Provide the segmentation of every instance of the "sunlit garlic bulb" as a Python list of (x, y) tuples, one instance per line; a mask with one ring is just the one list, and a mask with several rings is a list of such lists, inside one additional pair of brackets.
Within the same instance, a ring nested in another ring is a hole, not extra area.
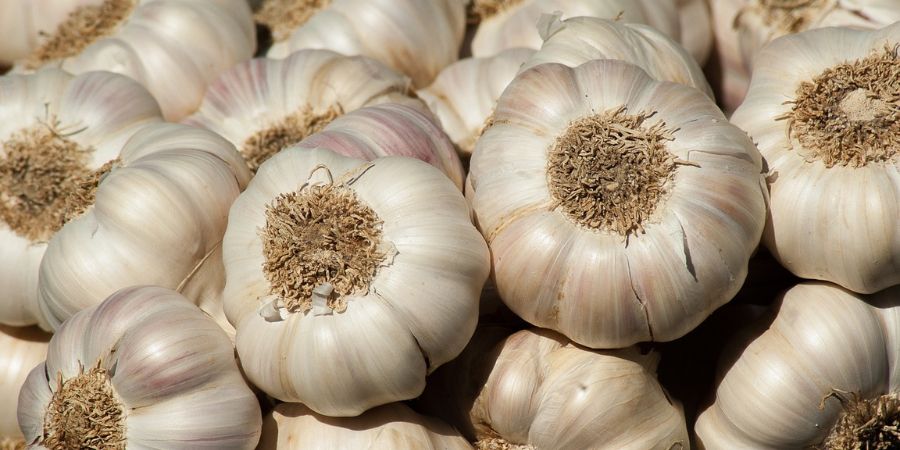
[(27, 442), (43, 449), (60, 450), (79, 448), (253, 449), (259, 439), (262, 419), (258, 401), (239, 371), (230, 339), (209, 316), (174, 291), (158, 287), (133, 287), (118, 291), (100, 304), (80, 312), (67, 321), (52, 338), (46, 360), (29, 373), (18, 400), (18, 420)]
[(435, 168), (417, 159), (398, 157), (379, 158), (371, 162), (341, 156), (325, 149), (289, 148), (264, 163), (245, 192), (233, 203), (223, 244), (226, 274), (225, 313), (237, 330), (237, 348), (244, 370), (253, 384), (279, 400), (304, 403), (318, 413), (333, 416), (354, 416), (374, 406), (416, 397), (424, 387), (426, 374), (459, 354), (473, 333), (478, 316), (478, 297), (491, 265), (487, 247), (471, 222), (466, 202), (458, 188)]
[(542, 41), (537, 25), (542, 15), (560, 12), (564, 18), (583, 16), (616, 19), (626, 22), (645, 23), (659, 30), (673, 39), (678, 40), (680, 36), (679, 18), (674, 0), (594, 0), (590, 1), (578, 0), (473, 0), (473, 10), (480, 20), (472, 44), (472, 54), (476, 57), (487, 57), (509, 48), (521, 47), (535, 49), (540, 48)]
[(471, 161), (467, 191), (480, 229), (491, 247), (494, 277), (501, 298), (516, 314), (535, 325), (559, 331), (574, 341), (593, 348), (619, 348), (643, 341), (669, 341), (684, 335), (735, 294), (746, 276), (748, 260), (759, 240), (765, 221), (761, 157), (743, 131), (729, 124), (715, 104), (700, 91), (676, 83), (655, 81), (633, 64), (603, 59), (572, 68), (557, 64), (541, 64), (518, 75), (499, 99), (492, 124), (478, 142)]
[(35, 327), (19, 328), (0, 325), (0, 449), (6, 450), (21, 449), (24, 445), (24, 439), (17, 422), (16, 409), (20, 389), (30, 371), (45, 359), (50, 335)]
[(731, 120), (749, 133), (767, 162), (770, 193), (770, 217), (763, 240), (782, 265), (800, 277), (831, 281), (856, 292), (871, 293), (900, 283), (900, 96), (900, 54), (900, 23), (876, 31), (857, 31), (839, 28), (816, 30), (784, 37), (772, 43), (757, 56), (757, 66), (748, 96)]
[(900, 288), (895, 287), (872, 296), (862, 297), (827, 283), (811, 282), (795, 286), (786, 292), (774, 308), (774, 321), (743, 349), (739, 349), (718, 384), (715, 402), (699, 416), (695, 429), (703, 448), (710, 450), (744, 448), (763, 448), (894, 449), (900, 444), (897, 428), (900, 412)]
[(448, 66), (441, 72), (431, 85), (424, 89), (417, 91), (417, 95), (425, 102), (440, 121), (443, 128), (456, 146), (461, 156), (470, 156), (474, 146), (493, 110), (497, 99), (518, 71), (523, 63), (535, 52), (531, 49), (515, 48), (503, 51), (493, 56), (482, 58), (466, 58)]
[(385, 103), (398, 103), (426, 109), (423, 103), (415, 98), (408, 78), (367, 57), (349, 57), (327, 50), (301, 50), (284, 59), (255, 59), (242, 63), (223, 74), (210, 87), (199, 110), (184, 122), (214, 131), (232, 142), (243, 154), (251, 170), (255, 171), (261, 163), (282, 149), (295, 144), (312, 134), (322, 129), (337, 117), (363, 107)]
[(473, 446), (455, 430), (439, 420), (418, 414), (402, 403), (393, 403), (375, 408), (355, 417), (347, 418), (332, 418), (317, 414), (301, 404), (284, 403), (277, 406), (271, 415), (266, 417), (263, 427), (263, 435), (258, 450), (326, 449), (380, 449), (403, 450), (471, 450)]
[(256, 14), (257, 20), (270, 28), (275, 42), (267, 53), (270, 58), (282, 58), (297, 50), (311, 48), (332, 50), (347, 55), (365, 55), (411, 77), (416, 87), (426, 87), (443, 68), (457, 59), (465, 25), (465, 0), (264, 0), (262, 7)]

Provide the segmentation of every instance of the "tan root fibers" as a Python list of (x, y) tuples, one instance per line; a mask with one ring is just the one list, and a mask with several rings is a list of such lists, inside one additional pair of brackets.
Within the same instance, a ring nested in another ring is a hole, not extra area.
[(471, 9), (470, 16), (476, 20), (483, 20), (494, 16), (521, 3), (524, 0), (474, 0), (470, 7)]
[(354, 293), (366, 293), (377, 268), (385, 259), (385, 254), (378, 250), (381, 239), (381, 221), (375, 212), (360, 200), (351, 189), (342, 185), (329, 185), (307, 186), (297, 191), (279, 195), (266, 209), (266, 225), (261, 231), (265, 259), (263, 271), (271, 286), (271, 293), (283, 299), (286, 309), (291, 312), (307, 312), (311, 307), (313, 288), (326, 282), (332, 285), (336, 294), (327, 305), (338, 313), (347, 307), (342, 297)]
[(674, 139), (672, 130), (667, 129), (665, 123), (659, 122), (645, 127), (644, 122), (654, 114), (640, 113), (630, 116), (622, 106), (596, 115), (585, 117), (572, 122), (551, 148), (548, 163), (548, 184), (554, 201), (553, 208), (560, 207), (571, 220), (584, 227), (616, 233), (625, 236), (640, 231), (664, 196), (667, 183), (674, 177), (677, 160), (666, 149), (666, 142)]
[(0, 439), (0, 450), (23, 450), (27, 447), (24, 439), (14, 439), (6, 437)]
[(81, 6), (69, 14), (66, 20), (59, 25), (53, 34), (43, 37), (41, 45), (28, 56), (26, 63), (27, 69), (36, 69), (47, 62), (76, 55), (91, 44), (100, 38), (110, 34), (129, 16), (135, 5), (135, 0), (105, 0), (102, 4)]
[(816, 22), (821, 14), (827, 11), (835, 4), (835, 0), (755, 0), (743, 8), (735, 18), (736, 25), (746, 13), (760, 17), (763, 23), (773, 28), (779, 34), (795, 33), (806, 29)]
[(534, 447), (530, 445), (513, 444), (501, 438), (488, 438), (477, 441), (475, 445), (476, 450), (534, 450)]
[(318, 11), (328, 6), (331, 0), (265, 0), (260, 9), (255, 15), (255, 21), (270, 28), (273, 40), (277, 42), (287, 40), (293, 31), (305, 23)]
[(890, 450), (900, 448), (900, 397), (896, 394), (887, 394), (872, 400), (861, 399), (857, 396), (851, 399), (844, 399), (839, 397), (844, 407), (844, 412), (822, 445), (821, 449), (836, 450)]
[(788, 121), (790, 134), (802, 147), (801, 154), (810, 161), (822, 161), (826, 167), (841, 166), (861, 167), (873, 163), (889, 162), (895, 160), (900, 150), (900, 61), (896, 47), (887, 47), (862, 59), (837, 65), (826, 70), (811, 80), (801, 83), (797, 90), (791, 111), (777, 118)]
[(90, 449), (107, 449), (112, 450), (125, 449), (125, 415), (123, 406), (116, 396), (106, 369), (100, 368), (99, 360), (97, 365), (84, 374), (83, 367), (79, 375), (64, 381), (59, 373), (57, 377), (57, 386), (45, 415), (43, 433), (41, 444), (51, 450)]
[(57, 130), (57, 124), (40, 124), (19, 131), (0, 145), (0, 219), (16, 233), (33, 241), (47, 240), (68, 221), (80, 215), (92, 205), (97, 187), (102, 178), (118, 161), (111, 161), (96, 171), (90, 170), (87, 166), (92, 149), (82, 147)]
[(332, 121), (343, 113), (343, 109), (339, 105), (330, 107), (324, 113), (318, 114), (313, 112), (311, 106), (306, 106), (297, 112), (287, 116), (269, 127), (255, 133), (244, 142), (241, 149), (249, 168), (255, 173), (259, 166), (274, 154), (291, 145), (298, 143), (310, 135), (320, 131)]

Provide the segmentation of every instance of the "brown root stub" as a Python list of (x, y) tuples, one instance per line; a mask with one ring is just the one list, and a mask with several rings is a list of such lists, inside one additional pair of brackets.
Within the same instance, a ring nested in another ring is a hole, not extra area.
[(28, 69), (36, 69), (47, 62), (76, 55), (97, 40), (112, 33), (131, 13), (136, 3), (134, 0), (105, 0), (102, 4), (81, 6), (70, 13), (66, 20), (59, 25), (53, 34), (43, 37), (42, 44), (33, 51), (28, 57), (25, 64)]
[(849, 399), (840, 399), (844, 408), (843, 413), (823, 443), (817, 448), (832, 450), (891, 450), (900, 448), (900, 396), (893, 392), (871, 400), (861, 399), (857, 394)]
[(795, 33), (807, 29), (819, 19), (820, 15), (829, 10), (837, 2), (834, 0), (756, 0), (742, 8), (734, 22), (740, 22), (745, 15), (752, 15), (760, 17), (762, 22), (775, 30), (777, 35)]
[(294, 31), (309, 20), (314, 14), (328, 6), (332, 0), (265, 0), (259, 10), (254, 17), (256, 22), (270, 28), (273, 40), (277, 42), (287, 40)]
[(93, 149), (83, 147), (67, 138), (58, 128), (58, 123), (52, 122), (48, 124), (40, 124), (21, 130), (0, 145), (0, 219), (16, 233), (33, 241), (46, 241), (68, 221), (84, 213), (93, 203), (96, 190), (103, 177), (118, 164), (117, 160), (109, 162), (96, 171), (86, 167)]
[(83, 367), (78, 376), (63, 381), (61, 373), (57, 375), (57, 386), (45, 415), (43, 433), (40, 444), (51, 450), (82, 449), (107, 449), (112, 450), (125, 449), (125, 410), (115, 392), (106, 369), (101, 368), (99, 362), (85, 374)]
[(241, 149), (250, 170), (255, 173), (259, 166), (274, 154), (291, 145), (298, 143), (307, 137), (321, 130), (336, 118), (345, 112), (339, 105), (330, 107), (323, 113), (319, 114), (315, 113), (310, 106), (306, 106), (297, 112), (287, 116), (269, 127), (255, 133), (244, 142)]
[(521, 3), (524, 0), (475, 0), (471, 3), (469, 15), (470, 20), (475, 22), (487, 19), (496, 15)]
[(502, 438), (488, 438), (479, 440), (475, 444), (476, 450), (534, 450), (533, 446), (525, 444), (514, 444)]
[(900, 151), (900, 85), (900, 58), (896, 47), (887, 47), (862, 59), (837, 65), (826, 70), (812, 80), (801, 83), (797, 90), (791, 111), (777, 118), (788, 121), (791, 137), (799, 142), (801, 155), (811, 161), (821, 161), (827, 167), (839, 166), (862, 167), (869, 164), (895, 161)]
[(666, 142), (674, 139), (673, 133), (662, 121), (646, 127), (644, 123), (653, 113), (626, 114), (626, 107), (622, 106), (605, 112), (573, 121), (562, 135), (557, 138), (548, 155), (548, 183), (553, 202), (553, 209), (559, 207), (571, 220), (587, 228), (616, 233), (626, 237), (631, 233), (643, 231), (643, 226), (656, 209), (676, 171), (676, 158), (666, 150)]
[(382, 238), (381, 221), (374, 211), (360, 200), (351, 189), (343, 185), (328, 184), (304, 187), (297, 191), (279, 195), (266, 209), (266, 226), (261, 230), (264, 258), (263, 271), (271, 286), (271, 293), (282, 298), (286, 309), (291, 312), (307, 312), (312, 308), (312, 291), (324, 282), (333, 285), (334, 295), (327, 302), (328, 307), (339, 312), (347, 308), (343, 296), (358, 293), (366, 293), (378, 267), (387, 257), (379, 248)]

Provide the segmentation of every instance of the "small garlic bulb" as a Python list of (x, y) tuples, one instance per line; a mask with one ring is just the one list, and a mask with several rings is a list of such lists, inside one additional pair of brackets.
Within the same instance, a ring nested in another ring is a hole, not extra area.
[[(194, 111), (201, 101), (206, 85), (221, 72), (235, 64), (252, 56), (256, 43), (251, 11), (245, 0), (91, 0), (81, 2), (52, 32), (38, 36), (39, 43), (28, 56), (16, 62), (15, 71), (30, 71), (46, 66), (57, 67), (74, 74), (92, 71), (111, 71), (131, 77), (147, 88), (158, 101), (167, 120), (177, 121)], [(35, 6), (34, 14), (42, 14), (41, 9), (51, 7), (48, 1), (42, 7)]]
[(226, 272), (225, 313), (236, 329), (236, 347), (245, 372), (254, 385), (278, 400), (303, 403), (318, 413), (331, 416), (355, 416), (374, 406), (415, 397), (423, 391), (426, 374), (459, 354), (471, 336), (477, 323), (479, 294), (490, 270), (488, 247), (472, 224), (467, 205), (458, 188), (433, 166), (412, 158), (384, 157), (370, 162), (344, 157), (325, 149), (288, 148), (262, 165), (249, 186), (232, 207), (223, 245)]
[(900, 85), (896, 82), (900, 74), (900, 23), (876, 31), (860, 31), (842, 28), (815, 30), (784, 37), (773, 42), (757, 56), (757, 66), (748, 96), (731, 120), (749, 133), (767, 162), (770, 193), (770, 216), (763, 238), (764, 242), (781, 264), (799, 277), (831, 281), (855, 292), (872, 293), (900, 283), (900, 112)]
[(102, 177), (107, 163), (115, 160), (124, 142), (146, 125), (163, 121), (158, 104), (146, 90), (131, 79), (116, 74), (97, 72), (73, 76), (60, 70), (47, 68), (31, 75), (9, 75), (0, 77), (0, 153), (0, 323), (17, 326), (37, 324), (49, 329), (38, 308), (38, 280), (39, 266), (50, 239), (77, 211), (79, 196), (90, 183)]
[(712, 99), (713, 95), (700, 67), (687, 51), (677, 43), (652, 27), (641, 24), (626, 23), (591, 17), (576, 17), (560, 21), (560, 14), (542, 16), (539, 27), (544, 42), (540, 49), (522, 67), (522, 71), (541, 64), (554, 62), (574, 67), (593, 60), (604, 59), (620, 60), (638, 66), (656, 80), (676, 82), (697, 88)]
[(45, 359), (50, 335), (40, 330), (36, 327), (17, 328), (0, 325), (0, 449), (15, 449), (16, 445), (24, 446), (24, 438), (19, 428), (16, 415), (16, 408), (20, 389), (24, 383), (28, 373)]
[(261, 9), (256, 15), (257, 20), (271, 28), (275, 42), (266, 55), (271, 58), (284, 58), (294, 51), (311, 48), (332, 50), (345, 55), (365, 55), (411, 77), (416, 87), (426, 87), (443, 68), (457, 59), (465, 28), (465, 0), (265, 0)]
[(417, 95), (425, 102), (440, 121), (443, 128), (456, 146), (461, 156), (470, 156), (475, 144), (492, 112), (497, 99), (518, 71), (523, 63), (535, 52), (531, 49), (514, 48), (505, 50), (493, 56), (482, 58), (466, 58), (450, 65), (441, 72), (431, 85), (424, 89), (417, 91)]
[(301, 404), (281, 403), (264, 422), (262, 439), (257, 450), (286, 450), (299, 449), (308, 450), (359, 449), (424, 450), (472, 450), (472, 445), (455, 430), (439, 420), (418, 414), (402, 403), (393, 403), (375, 408), (355, 417), (347, 418), (333, 418), (320, 415)]
[(259, 440), (262, 419), (258, 400), (245, 382), (237, 366), (231, 341), (213, 320), (182, 296), (173, 291), (158, 287), (133, 287), (118, 291), (100, 304), (79, 312), (64, 324), (52, 338), (46, 360), (32, 370), (22, 388), (18, 403), (18, 419), (27, 442), (43, 449), (54, 450), (81, 448), (253, 449)]
[(590, 1), (578, 0), (474, 0), (474, 12), (481, 18), (472, 43), (472, 54), (476, 57), (487, 57), (509, 48), (521, 47), (535, 49), (540, 48), (542, 41), (537, 25), (542, 15), (560, 12), (565, 18), (583, 16), (622, 20), (627, 22), (648, 24), (675, 40), (680, 38), (679, 18), (674, 0), (594, 0)]
[[(896, 430), (897, 416), (900, 412), (900, 304), (900, 288), (893, 288), (870, 297), (861, 297), (828, 283), (812, 282), (798, 285), (787, 291), (774, 308), (774, 322), (739, 353), (718, 384), (715, 403), (699, 415), (695, 430), (703, 448), (710, 450), (742, 448), (815, 448), (843, 449), (857, 448), (888, 449), (900, 444)], [(876, 438), (884, 429), (882, 436), (886, 441)]]

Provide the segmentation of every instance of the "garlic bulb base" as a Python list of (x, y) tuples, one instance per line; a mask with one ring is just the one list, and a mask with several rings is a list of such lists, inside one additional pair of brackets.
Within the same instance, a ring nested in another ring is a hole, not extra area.
[(834, 391), (828, 396), (838, 399), (844, 408), (844, 412), (832, 428), (830, 433), (823, 443), (823, 448), (838, 450), (865, 449), (878, 450), (887, 450), (900, 447), (900, 395), (894, 393), (883, 395), (873, 399), (861, 399), (857, 394), (853, 394), (851, 398), (847, 398), (845, 393)]
[(264, 0), (260, 8), (254, 15), (255, 21), (269, 28), (274, 41), (283, 41), (288, 39), (294, 30), (308, 21), (314, 14), (328, 6), (331, 0)]
[(312, 107), (308, 105), (274, 123), (267, 128), (259, 130), (246, 139), (240, 149), (246, 160), (249, 168), (255, 173), (263, 162), (274, 154), (283, 149), (300, 142), (308, 136), (320, 131), (334, 119), (344, 114), (343, 108), (338, 104), (329, 106), (324, 112), (318, 113), (313, 111)]
[(475, 450), (535, 450), (535, 447), (527, 444), (514, 444), (502, 438), (487, 438), (476, 441), (475, 446)]

